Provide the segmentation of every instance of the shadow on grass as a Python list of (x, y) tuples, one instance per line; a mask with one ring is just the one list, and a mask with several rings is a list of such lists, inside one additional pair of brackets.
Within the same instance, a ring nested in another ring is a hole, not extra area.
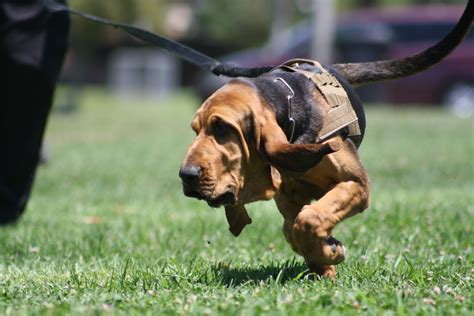
[(281, 263), (272, 263), (268, 265), (261, 265), (256, 267), (250, 266), (234, 267), (230, 264), (221, 262), (211, 268), (218, 279), (221, 279), (222, 284), (231, 287), (237, 286), (249, 283), (272, 282), (283, 284), (293, 280), (297, 280), (306, 276), (308, 272), (305, 264), (294, 260)]

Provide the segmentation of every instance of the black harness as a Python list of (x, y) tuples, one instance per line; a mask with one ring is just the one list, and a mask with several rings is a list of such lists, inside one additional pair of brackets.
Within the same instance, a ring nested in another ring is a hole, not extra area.
[[(290, 143), (320, 143), (339, 134), (345, 138), (350, 138), (359, 148), (364, 135), (366, 124), (364, 109), (360, 100), (351, 85), (339, 74), (333, 69), (321, 66), (317, 61), (296, 59), (288, 61), (270, 72), (250, 80), (257, 89), (259, 94), (273, 110), (279, 125), (285, 133)], [(313, 95), (316, 87), (329, 105), (329, 109), (318, 104)]]
[(324, 67), (333, 75), (335, 76), (346, 92), (348, 96), (353, 109), (358, 119), (357, 123), (358, 122), (360, 133), (359, 137), (353, 136), (352, 139), (358, 148), (360, 146), (363, 140), (365, 134), (366, 124), (366, 119), (364, 110), (363, 105), (360, 99), (355, 90), (349, 82), (339, 73), (331, 67), (325, 65)]
[(299, 59), (293, 59), (282, 64), (279, 68), (293, 72), (298, 73), (311, 80), (329, 104), (330, 109), (325, 113), (321, 128), (316, 139), (318, 143), (337, 135), (347, 136), (359, 147), (362, 141), (365, 130), (365, 114), (360, 100), (353, 89), (347, 81), (333, 69), (330, 72), (327, 67), (323, 67), (319, 62), (313, 60)]

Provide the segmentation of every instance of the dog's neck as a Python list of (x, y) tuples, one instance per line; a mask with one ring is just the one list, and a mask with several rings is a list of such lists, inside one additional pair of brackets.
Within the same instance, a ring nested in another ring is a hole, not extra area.
[[(313, 97), (316, 86), (301, 75), (277, 69), (269, 73), (251, 80), (257, 90), (259, 95), (265, 100), (270, 110), (274, 112), (278, 123), (286, 135), (288, 140), (294, 143), (314, 143), (317, 135), (322, 125), (322, 120), (324, 116), (324, 112), (317, 106)], [(294, 96), (291, 99), (291, 116), (289, 106), (288, 97), (290, 94)], [(290, 116), (294, 121), (294, 130), (293, 123), (290, 119)]]
[[(314, 83), (306, 77), (296, 72), (288, 71), (281, 68), (277, 68), (270, 72), (253, 79), (242, 78), (236, 79), (250, 85), (256, 89), (258, 94), (266, 103), (269, 109), (274, 112), (278, 124), (286, 135), (289, 142), (296, 143), (315, 143), (321, 130), (327, 111), (319, 104), (322, 100), (317, 100), (317, 96), (320, 92)], [(330, 67), (324, 67), (334, 76), (342, 86), (346, 92), (358, 119), (358, 122), (361, 133), (356, 139), (352, 139), (358, 147), (363, 139), (365, 128), (365, 114), (360, 100), (354, 90), (346, 80), (336, 71)], [(305, 64), (301, 64), (298, 68), (311, 72), (316, 72), (320, 71), (311, 65)], [(347, 128), (340, 131), (347, 136)], [(287, 96), (292, 96), (290, 104)]]

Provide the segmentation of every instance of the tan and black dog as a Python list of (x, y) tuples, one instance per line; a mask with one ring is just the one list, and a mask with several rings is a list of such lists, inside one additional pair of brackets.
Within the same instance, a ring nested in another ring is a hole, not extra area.
[[(324, 276), (335, 278), (335, 265), (343, 261), (345, 257), (345, 248), (332, 235), (333, 228), (344, 219), (361, 212), (369, 206), (369, 178), (358, 156), (357, 148), (363, 138), (365, 120), (362, 107), (350, 86), (403, 77), (425, 70), (445, 57), (460, 43), (469, 30), (473, 20), (474, 2), (470, 0), (463, 15), (453, 30), (440, 42), (420, 54), (397, 60), (349, 64), (336, 64), (329, 67), (322, 67), (311, 61), (292, 61), (254, 79), (239, 78), (232, 80), (209, 97), (197, 112), (191, 125), (197, 136), (189, 148), (180, 170), (180, 174), (185, 195), (205, 200), (212, 207), (224, 206), (231, 232), (237, 237), (244, 227), (251, 222), (244, 205), (253, 201), (275, 199), (278, 208), (283, 217), (283, 233), (294, 251), (303, 256), (310, 270)], [(357, 122), (355, 133), (350, 132), (350, 122), (354, 127), (354, 120), (345, 114), (335, 118), (331, 111), (345, 100), (350, 102), (352, 114)], [(326, 124), (336, 126), (329, 135), (320, 135)], [(334, 98), (326, 89), (338, 88), (332, 92), (343, 97)], [(327, 81), (317, 80), (318, 75)]]

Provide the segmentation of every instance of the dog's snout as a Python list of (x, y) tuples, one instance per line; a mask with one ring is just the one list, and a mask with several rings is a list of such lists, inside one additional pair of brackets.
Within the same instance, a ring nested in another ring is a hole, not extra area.
[(179, 177), (184, 181), (182, 182), (188, 183), (192, 182), (198, 179), (201, 175), (201, 169), (199, 166), (193, 165), (185, 165), (187, 166), (182, 166), (179, 171)]

